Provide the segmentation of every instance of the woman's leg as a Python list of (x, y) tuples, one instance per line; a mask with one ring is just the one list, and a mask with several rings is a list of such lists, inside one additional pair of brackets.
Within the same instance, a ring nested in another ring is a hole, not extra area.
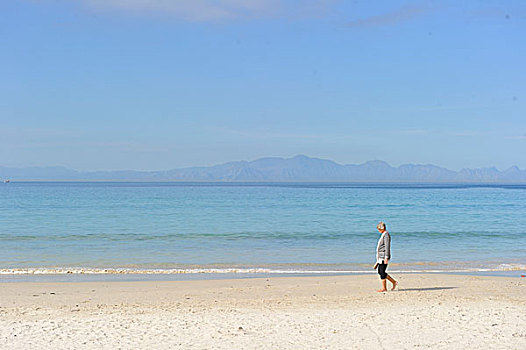
[(393, 285), (391, 290), (394, 290), (396, 287), (398, 283), (397, 281), (392, 278), (388, 273), (386, 277)]
[(386, 279), (382, 279), (381, 282), (382, 288), (376, 291), (379, 292), (383, 292), (387, 291), (386, 284)]
[(387, 276), (386, 272), (387, 264), (383, 264), (379, 264), (378, 269), (378, 273), (380, 276), (382, 287), (381, 289), (377, 290), (377, 292), (383, 292), (387, 291), (386, 284), (386, 280)]

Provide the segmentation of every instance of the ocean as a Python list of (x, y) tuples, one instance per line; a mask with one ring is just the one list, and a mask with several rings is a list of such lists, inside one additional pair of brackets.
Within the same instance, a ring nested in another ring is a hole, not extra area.
[(392, 257), (389, 269), (393, 272), (501, 272), (519, 275), (526, 267), (526, 185), (474, 185), (271, 183), (83, 182), (12, 182), (0, 185), (0, 274), (4, 280), (14, 276), (61, 275), (134, 275), (177, 276), (188, 275), (205, 277), (215, 275), (255, 276), (269, 274), (303, 274), (372, 273), (378, 234), (376, 227), (378, 221), (385, 221), (392, 238)]

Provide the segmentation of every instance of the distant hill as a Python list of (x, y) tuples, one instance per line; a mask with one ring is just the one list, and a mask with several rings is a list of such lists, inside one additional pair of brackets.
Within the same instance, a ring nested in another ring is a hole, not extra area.
[(344, 165), (328, 160), (299, 155), (291, 158), (283, 158), (275, 157), (263, 158), (252, 161), (237, 161), (206, 167), (195, 167), (176, 169), (165, 171), (111, 171), (81, 172), (62, 167), (40, 167), (16, 168), (0, 167), (0, 178), (14, 180), (105, 180), (170, 181), (241, 181), (266, 182), (277, 181), (350, 182), (458, 182), (481, 183), (526, 183), (526, 171), (514, 166), (501, 172), (495, 168), (463, 169), (457, 172), (429, 164), (406, 164), (395, 168), (383, 161), (371, 161), (361, 164), (350, 164)]

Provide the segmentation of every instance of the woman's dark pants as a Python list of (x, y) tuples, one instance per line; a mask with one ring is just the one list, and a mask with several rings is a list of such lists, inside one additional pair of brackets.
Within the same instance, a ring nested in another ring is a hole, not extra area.
[(386, 274), (387, 264), (383, 263), (378, 265), (378, 274), (379, 274), (381, 279), (383, 280), (387, 278), (387, 272)]

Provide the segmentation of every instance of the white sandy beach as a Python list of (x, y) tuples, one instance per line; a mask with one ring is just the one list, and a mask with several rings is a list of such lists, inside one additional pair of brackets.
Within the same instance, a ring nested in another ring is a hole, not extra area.
[(399, 274), (399, 291), (383, 293), (374, 292), (379, 287), (378, 276), (296, 277), (226, 280), (151, 282), (14, 283), (0, 283), (0, 342), (2, 349), (373, 349), (480, 349), (526, 349), (526, 278), (483, 277), (434, 274)]

